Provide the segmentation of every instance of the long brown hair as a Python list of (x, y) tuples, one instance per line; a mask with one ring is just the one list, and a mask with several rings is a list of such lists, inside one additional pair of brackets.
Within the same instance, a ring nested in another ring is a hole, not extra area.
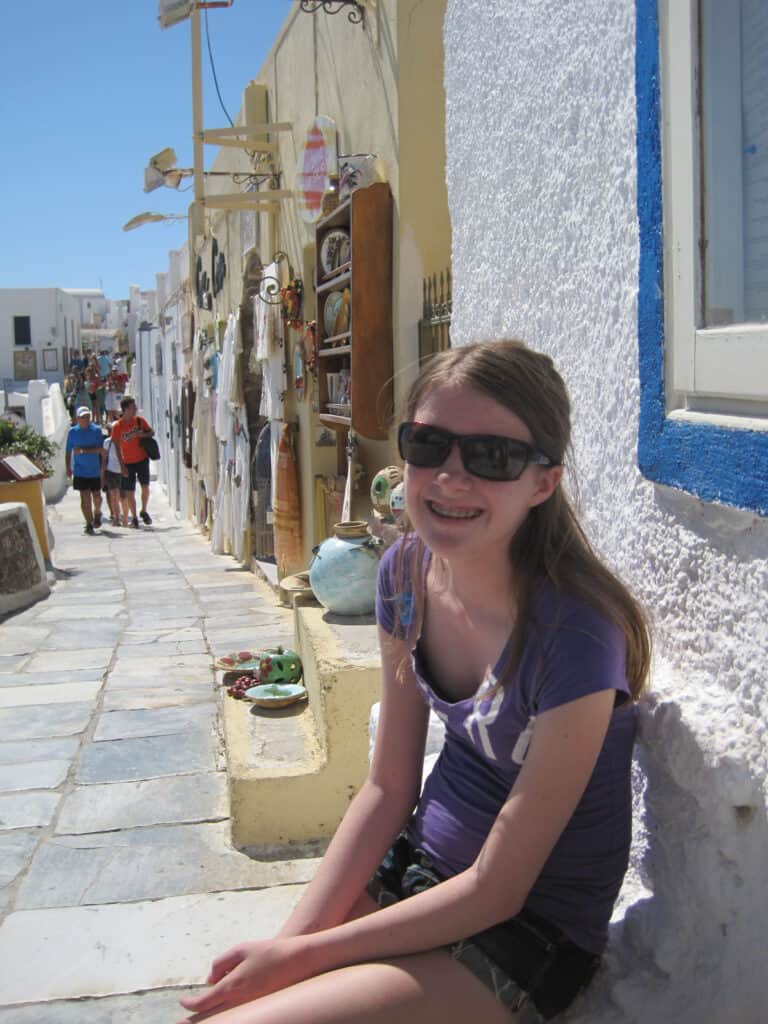
[[(534, 587), (544, 578), (560, 591), (578, 599), (599, 611), (622, 631), (626, 640), (626, 675), (632, 698), (638, 699), (646, 683), (650, 662), (650, 634), (645, 612), (623, 582), (603, 564), (586, 537), (561, 482), (546, 501), (533, 507), (513, 538), (508, 553), (512, 564), (517, 612), (511, 658), (511, 668), (519, 661), (530, 612)], [(571, 454), (570, 403), (567, 390), (550, 357), (529, 348), (519, 340), (502, 339), (457, 347), (431, 357), (422, 369), (405, 399), (402, 420), (412, 420), (422, 396), (433, 387), (464, 385), (482, 393), (513, 412), (528, 426), (534, 446), (558, 464), (567, 464)], [(397, 575), (410, 577), (415, 607), (407, 625), (409, 637), (418, 636), (423, 619), (424, 601), (422, 570), (425, 549), (418, 537), (414, 543), (403, 543)]]

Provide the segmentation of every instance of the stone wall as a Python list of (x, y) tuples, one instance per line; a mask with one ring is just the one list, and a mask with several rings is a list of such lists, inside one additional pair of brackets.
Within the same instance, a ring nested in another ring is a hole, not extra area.
[(553, 356), (570, 388), (574, 406), (575, 448), (585, 523), (599, 550), (644, 599), (654, 619), (656, 650), (651, 697), (643, 709), (636, 787), (636, 835), (632, 867), (613, 928), (606, 965), (589, 994), (567, 1015), (572, 1024), (619, 1024), (668, 1020), (681, 1024), (757, 1024), (765, 1019), (761, 937), (768, 906), (765, 878), (766, 792), (768, 524), (757, 516), (655, 486), (640, 476), (636, 457), (639, 401), (637, 321), (638, 249), (636, 194), (633, 1), (449, 0), (446, 18), (447, 171), (453, 235), (454, 299), (452, 333), (454, 342), (515, 335)]
[(50, 591), (43, 559), (32, 519), (27, 504), (20, 502), (0, 502), (0, 617), (27, 606), (48, 595)]

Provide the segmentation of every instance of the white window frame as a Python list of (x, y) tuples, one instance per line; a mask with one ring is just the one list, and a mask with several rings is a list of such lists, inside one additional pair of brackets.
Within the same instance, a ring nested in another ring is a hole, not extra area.
[[(702, 135), (699, 66), (699, 14), (701, 0), (659, 0), (659, 8), (664, 236), (665, 388), (668, 417), (696, 422), (707, 421), (728, 426), (768, 430), (768, 324), (743, 323), (703, 328), (703, 255), (706, 243), (703, 238), (700, 151)], [(735, 152), (741, 154), (741, 118), (731, 117)], [(733, 213), (724, 211), (722, 230), (732, 230)], [(721, 40), (726, 61), (731, 58), (726, 49), (733, 44), (726, 31)], [(726, 23), (732, 0), (719, 0)], [(728, 113), (716, 105), (710, 116), (722, 119)], [(734, 200), (741, 218), (741, 196), (738, 189)], [(713, 234), (721, 229), (714, 223)]]

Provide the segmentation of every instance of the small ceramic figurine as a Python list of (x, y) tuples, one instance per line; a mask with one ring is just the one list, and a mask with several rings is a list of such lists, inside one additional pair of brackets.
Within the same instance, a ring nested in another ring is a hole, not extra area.
[(399, 524), (403, 521), (405, 510), (405, 491), (404, 482), (402, 481), (391, 489), (389, 497), (389, 505), (391, 514), (395, 522)]
[(370, 494), (373, 507), (375, 512), (383, 516), (389, 516), (391, 511), (390, 504), (390, 497), (392, 490), (402, 482), (403, 478), (402, 468), (392, 465), (381, 470), (374, 476), (371, 486)]

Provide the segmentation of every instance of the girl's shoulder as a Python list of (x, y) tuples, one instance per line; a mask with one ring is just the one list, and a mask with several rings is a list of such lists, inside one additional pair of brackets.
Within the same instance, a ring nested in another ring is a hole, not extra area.
[(408, 534), (391, 545), (382, 556), (379, 567), (376, 607), (377, 622), (389, 633), (403, 635), (411, 626), (414, 609), (414, 575), (417, 571), (423, 573), (428, 565), (430, 553), (414, 534)]

